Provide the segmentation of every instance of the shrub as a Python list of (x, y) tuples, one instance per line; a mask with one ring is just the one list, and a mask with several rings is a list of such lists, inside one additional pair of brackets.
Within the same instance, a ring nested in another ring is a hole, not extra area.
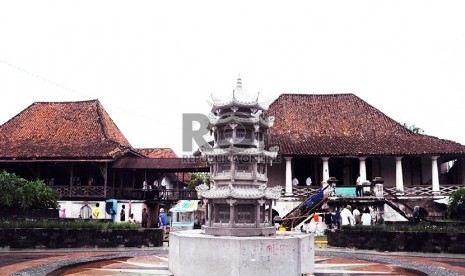
[(203, 183), (204, 183), (209, 186), (210, 186), (210, 177), (209, 173), (197, 172), (191, 174), (191, 178), (189, 184), (189, 188), (194, 189), (195, 189), (195, 187)]
[(450, 197), (449, 200), (448, 210), (449, 214), (449, 218), (458, 220), (465, 221), (465, 188), (461, 188), (453, 192)]
[(109, 229), (118, 229), (122, 230), (135, 229), (139, 229), (142, 227), (139, 225), (127, 223), (120, 223), (104, 222), (93, 220), (79, 220), (75, 221), (53, 220), (4, 220), (0, 222), (0, 228), (8, 229), (15, 228), (34, 228), (57, 229), (96, 229), (100, 230)]
[(353, 227), (351, 226), (345, 226), (341, 227), (341, 230), (346, 231), (370, 231), (393, 232), (425, 232), (448, 233), (465, 233), (465, 226), (461, 225), (457, 225), (452, 222), (438, 225), (427, 223), (412, 224), (410, 223), (401, 223), (383, 224), (372, 226), (367, 226), (357, 225)]
[(5, 207), (10, 208), (10, 207), (26, 209), (39, 208), (58, 208), (58, 199), (59, 197), (55, 190), (46, 186), (42, 180), (28, 181), (25, 179), (15, 175), (14, 173), (9, 173), (3, 170), (0, 174), (0, 197), (0, 207)]

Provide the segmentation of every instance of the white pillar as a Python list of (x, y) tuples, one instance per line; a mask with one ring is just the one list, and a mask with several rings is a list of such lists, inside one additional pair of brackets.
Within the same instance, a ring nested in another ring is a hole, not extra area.
[(362, 183), (367, 180), (366, 171), (366, 161), (365, 163), (366, 157), (359, 157), (359, 169), (360, 179)]
[(396, 163), (396, 187), (397, 193), (401, 193), (401, 195), (404, 191), (403, 179), (402, 166), (402, 157), (398, 157), (395, 157)]
[(323, 181), (326, 182), (328, 181), (326, 180), (328, 180), (330, 176), (329, 171), (329, 165), (328, 161), (330, 157), (324, 157), (320, 158), (323, 160)]
[(285, 185), (285, 196), (291, 196), (293, 195), (292, 190), (292, 167), (291, 163), (292, 157), (285, 157), (286, 162), (286, 166)]
[(431, 157), (432, 161), (432, 189), (433, 193), (440, 193), (439, 178), (438, 168), (438, 164), (437, 162), (438, 156), (433, 156)]

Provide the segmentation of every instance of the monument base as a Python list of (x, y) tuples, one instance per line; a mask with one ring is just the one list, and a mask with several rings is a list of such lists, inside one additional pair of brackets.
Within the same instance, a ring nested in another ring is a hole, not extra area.
[(239, 228), (217, 227), (211, 227), (203, 225), (202, 228), (206, 235), (223, 236), (249, 237), (254, 236), (274, 236), (276, 232), (276, 228), (271, 226), (270, 227), (250, 228)]
[(170, 233), (169, 252), (169, 269), (176, 276), (240, 275), (268, 276), (273, 275), (301, 275), (307, 273), (313, 273), (314, 267), (314, 239), (313, 234), (308, 234), (288, 232), (277, 232), (275, 237), (248, 237), (214, 236), (204, 234), (202, 230), (187, 230)]

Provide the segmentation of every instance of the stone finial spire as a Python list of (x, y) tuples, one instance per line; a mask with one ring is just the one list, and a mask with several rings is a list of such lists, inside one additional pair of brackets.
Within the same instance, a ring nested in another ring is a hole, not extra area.
[(236, 89), (238, 91), (242, 90), (242, 80), (240, 76), (240, 73), (237, 80)]

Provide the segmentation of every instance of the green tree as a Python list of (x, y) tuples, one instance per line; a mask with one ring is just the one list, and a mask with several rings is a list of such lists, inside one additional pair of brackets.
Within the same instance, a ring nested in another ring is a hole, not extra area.
[(46, 186), (42, 180), (27, 181), (26, 179), (20, 177), (13, 173), (9, 173), (3, 170), (0, 174), (0, 192), (0, 207), (18, 207), (23, 209), (40, 208), (58, 208), (58, 199), (59, 197), (55, 190)]
[(198, 172), (197, 173), (193, 173), (191, 174), (191, 178), (189, 184), (189, 188), (193, 189), (197, 186), (203, 183), (204, 183), (209, 186), (210, 186), (210, 173)]
[(424, 130), (422, 128), (418, 127), (417, 126), (413, 124), (414, 125), (409, 125), (406, 123), (401, 124), (406, 128), (410, 130), (414, 133), (419, 134), (424, 134)]
[(465, 188), (460, 188), (452, 193), (450, 196), (449, 201), (448, 210), (449, 214), (449, 218), (459, 220), (465, 221)]

